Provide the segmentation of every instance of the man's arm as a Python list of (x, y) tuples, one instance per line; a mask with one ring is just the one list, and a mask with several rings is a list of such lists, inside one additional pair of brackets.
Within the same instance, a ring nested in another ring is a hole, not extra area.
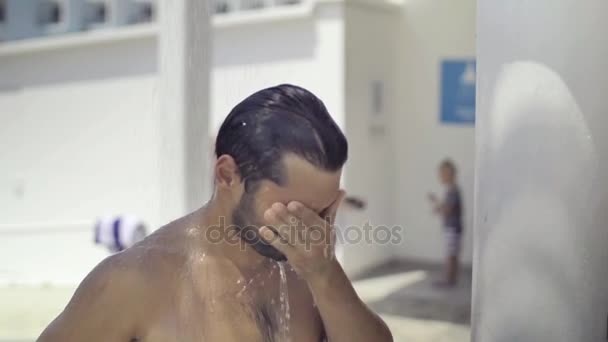
[(83, 281), (76, 291), (73, 297), (64, 310), (43, 332), (37, 341), (41, 342), (104, 341), (131, 341), (135, 336), (133, 319), (138, 310), (138, 306), (133, 306), (133, 296), (140, 291), (130, 289), (135, 285), (133, 273), (117, 270), (115, 257), (110, 257), (97, 266)]
[(326, 271), (314, 277), (306, 279), (320, 314), (328, 341), (332, 342), (347, 341), (393, 341), (392, 335), (386, 324), (361, 301), (338, 262), (334, 261)]

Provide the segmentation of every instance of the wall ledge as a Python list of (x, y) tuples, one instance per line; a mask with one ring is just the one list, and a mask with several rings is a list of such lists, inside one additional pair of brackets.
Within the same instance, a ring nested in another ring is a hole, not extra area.
[[(153, 38), (157, 38), (161, 29), (161, 25), (157, 23), (148, 23), (122, 27), (106, 28), (88, 31), (76, 32), (54, 36), (47, 36), (0, 43), (0, 58), (56, 50), (130, 40)], [(213, 28), (219, 29), (271, 22), (277, 22), (304, 19), (313, 17), (317, 7), (334, 4), (345, 4), (349, 6), (362, 6), (376, 9), (394, 11), (401, 7), (396, 4), (402, 0), (310, 0), (298, 5), (284, 6), (255, 11), (255, 10), (232, 13), (215, 15), (212, 19)]]
[(101, 29), (89, 31), (77, 32), (55, 36), (50, 36), (0, 43), (0, 57), (12, 56), (76, 47), (101, 44), (104, 43), (129, 40), (156, 37), (158, 32), (158, 25), (153, 23), (114, 28)]
[[(161, 25), (157, 23), (151, 23), (122, 27), (101, 29), (69, 33), (55, 36), (46, 36), (0, 43), (0, 58), (35, 53), (108, 43), (149, 38), (157, 38), (161, 29)], [(314, 3), (307, 2), (301, 5), (288, 6), (266, 10), (217, 15), (212, 18), (213, 27), (217, 29), (277, 21), (287, 21), (310, 17), (314, 14)]]
[(212, 18), (212, 23), (214, 28), (221, 28), (236, 27), (246, 25), (282, 21), (288, 21), (312, 17), (316, 2), (309, 1), (298, 5), (290, 5), (254, 11), (255, 10), (216, 15)]
[(402, 10), (404, 4), (404, 0), (343, 0), (346, 6), (353, 6), (382, 11), (397, 14)]

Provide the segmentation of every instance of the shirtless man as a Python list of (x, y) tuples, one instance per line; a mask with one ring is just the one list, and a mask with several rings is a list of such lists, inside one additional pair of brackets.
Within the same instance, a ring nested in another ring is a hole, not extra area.
[(358, 297), (332, 252), (332, 222), (344, 193), (339, 188), (342, 167), (348, 157), (346, 139), (319, 99), (304, 89), (288, 84), (256, 92), (234, 108), (221, 127), (217, 137), (214, 173), (215, 186), (213, 198), (202, 208), (165, 226), (135, 246), (103, 261), (84, 280), (65, 309), (46, 329), (39, 338), (40, 342), (103, 341), (332, 341), (392, 341), (391, 333), (381, 319), (368, 309)]

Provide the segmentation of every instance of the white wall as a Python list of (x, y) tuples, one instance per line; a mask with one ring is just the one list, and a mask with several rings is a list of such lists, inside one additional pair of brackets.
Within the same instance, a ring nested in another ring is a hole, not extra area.
[(307, 88), (322, 99), (336, 122), (342, 127), (344, 119), (343, 46), (344, 35), (342, 5), (335, 3), (327, 3), (307, 8), (296, 16), (291, 16), (287, 19), (277, 18), (261, 21), (223, 23), (218, 19), (214, 33), (214, 37), (211, 97), (212, 101), (210, 132), (211, 136), (215, 136), (222, 122), (232, 108), (246, 97), (261, 89), (283, 83), (291, 83)]
[(458, 179), (462, 190), (466, 215), (465, 240), (463, 259), (469, 263), (471, 259), (473, 192), (474, 130), (472, 126), (441, 125), (439, 121), (440, 100), (439, 95), (440, 63), (443, 58), (471, 58), (475, 56), (475, 22), (476, 0), (451, 1), (447, 0), (412, 0), (404, 2), (402, 23), (400, 31), (401, 36), (395, 43), (399, 48), (397, 73), (399, 78), (397, 111), (391, 124), (399, 132), (393, 136), (395, 149), (396, 179), (394, 186), (394, 200), (396, 221), (405, 227), (405, 242), (395, 248), (395, 256), (440, 261), (444, 254), (444, 240), (441, 234), (439, 219), (433, 216), (427, 198), (428, 191), (442, 193), (437, 177), (437, 167), (442, 158), (449, 157), (455, 161), (459, 169)]
[[(369, 222), (376, 233), (382, 231), (381, 225), (392, 229), (394, 222), (393, 184), (394, 180), (394, 150), (392, 136), (398, 132), (389, 125), (395, 112), (395, 66), (397, 30), (399, 15), (395, 12), (395, 8), (364, 5), (356, 2), (346, 2), (345, 60), (346, 66), (345, 81), (345, 122), (346, 134), (349, 141), (349, 159), (345, 171), (345, 188), (348, 193), (362, 198), (368, 203), (365, 212), (353, 214), (343, 214), (350, 216), (344, 220), (361, 227), (365, 222)], [(344, 269), (351, 274), (355, 274), (375, 265), (391, 259), (393, 250), (390, 243), (383, 244), (379, 241), (362, 241), (356, 244), (347, 244), (344, 253)], [(380, 108), (374, 108), (374, 84), (381, 84), (381, 100)]]
[[(0, 269), (0, 281), (7, 279), (30, 282), (53, 279), (58, 282), (78, 281), (86, 271), (105, 255), (92, 247), (92, 223), (98, 215), (128, 213), (138, 215), (152, 225), (158, 224), (159, 180), (158, 165), (159, 161), (158, 124), (156, 99), (156, 41), (150, 38), (40, 51), (36, 53), (0, 56), (0, 123), (0, 235), (0, 259), (4, 260)], [(66, 265), (52, 275), (40, 271), (31, 273), (38, 268), (50, 270), (58, 265)], [(29, 239), (6, 231), (33, 231)], [(75, 244), (88, 242), (87, 252)], [(49, 233), (50, 229), (68, 231), (63, 233)]]
[[(256, 90), (285, 82), (299, 84), (319, 95), (351, 141), (351, 152), (345, 180), (347, 190), (366, 199), (370, 209), (360, 217), (369, 217), (372, 224), (401, 225), (405, 227), (405, 242), (391, 250), (367, 246), (345, 252), (357, 270), (394, 256), (436, 259), (442, 255), (442, 245), (438, 221), (430, 215), (425, 195), (429, 189), (438, 189), (435, 168), (440, 159), (449, 154), (459, 163), (468, 217), (472, 211), (473, 128), (439, 126), (438, 121), (438, 70), (441, 57), (469, 57), (474, 55), (474, 0), (462, 2), (411, 0), (404, 5), (401, 27), (392, 27), (391, 18), (399, 18), (398, 9), (357, 2), (342, 3), (329, 1), (291, 9), (289, 15), (263, 16), (263, 20), (217, 20), (214, 31), (211, 107), (209, 131), (214, 137), (221, 122), (235, 104)], [(159, 113), (158, 48), (156, 33), (119, 41), (107, 40), (98, 43), (16, 54), (0, 54), (0, 223), (4, 231), (14, 229), (83, 231), (100, 214), (131, 213), (141, 216), (152, 228), (164, 223), (159, 214), (162, 186), (159, 164), (162, 160)], [(16, 262), (1, 264), (0, 279), (15, 279), (15, 274), (35, 264), (67, 264), (74, 261), (62, 246), (87, 242), (88, 234), (69, 232), (36, 242), (15, 236), (0, 239), (0, 258)], [(91, 247), (90, 254), (79, 252), (78, 271), (65, 268), (64, 276), (51, 275), (59, 282), (78, 281), (105, 253)], [(372, 81), (384, 81), (385, 126), (370, 123)], [(31, 281), (48, 279), (41, 271), (19, 278)]]
[[(171, 159), (161, 144), (168, 134), (176, 138), (175, 132), (166, 132), (167, 126), (160, 118), (161, 103), (158, 94), (162, 90), (158, 73), (158, 32), (151, 32), (131, 39), (80, 44), (80, 38), (68, 38), (72, 45), (58, 47), (45, 43), (43, 49), (0, 54), (0, 105), (1, 111), (0, 167), (0, 257), (16, 261), (0, 265), (0, 282), (29, 282), (77, 283), (107, 253), (92, 245), (92, 223), (98, 215), (128, 213), (140, 216), (154, 229), (167, 221), (160, 211), (163, 191), (170, 184), (160, 176), (174, 172), (159, 167)], [(321, 97), (338, 123), (344, 125), (343, 15), (341, 4), (329, 3), (299, 9), (262, 20), (234, 20), (216, 20), (212, 88), (213, 107), (209, 131), (214, 136), (221, 122), (235, 104), (256, 90), (281, 83), (293, 83), (306, 87)], [(66, 265), (59, 273), (45, 265)]]

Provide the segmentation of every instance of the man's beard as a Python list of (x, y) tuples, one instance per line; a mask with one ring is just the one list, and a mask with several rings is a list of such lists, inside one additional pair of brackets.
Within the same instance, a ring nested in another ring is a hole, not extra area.
[(287, 261), (285, 255), (269, 244), (260, 236), (258, 229), (262, 226), (256, 222), (256, 218), (254, 206), (254, 195), (245, 192), (241, 198), (239, 203), (233, 212), (232, 217), (232, 221), (240, 235), (241, 239), (253, 248), (256, 252), (265, 257), (271, 258), (276, 261)]

